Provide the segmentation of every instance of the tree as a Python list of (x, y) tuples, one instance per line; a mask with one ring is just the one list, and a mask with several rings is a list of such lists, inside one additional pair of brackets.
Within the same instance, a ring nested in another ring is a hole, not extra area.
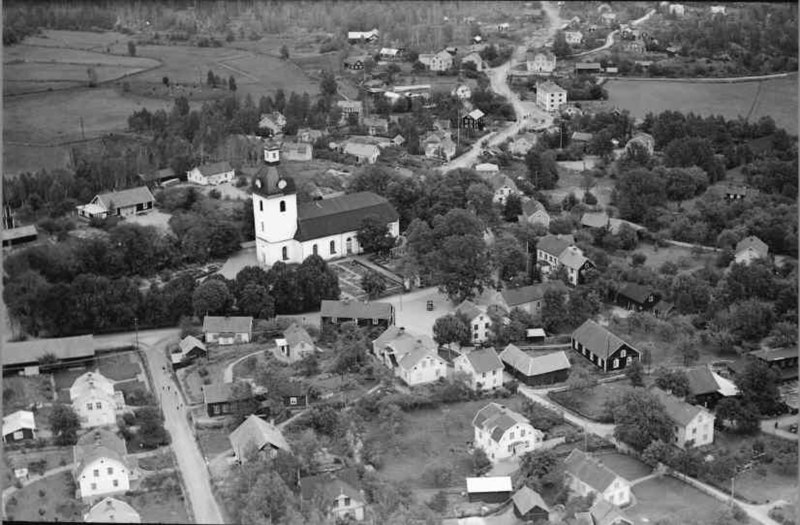
[(95, 68), (91, 67), (90, 66), (87, 70), (88, 80), (88, 86), (92, 88), (97, 86), (98, 80), (97, 72), (96, 72)]
[(370, 299), (376, 299), (386, 290), (386, 284), (383, 278), (375, 272), (370, 272), (363, 276), (360, 282), (360, 286), (368, 295)]
[(514, 193), (509, 195), (506, 201), (503, 211), (503, 217), (506, 222), (517, 222), (518, 216), (522, 214), (522, 202), (520, 198), (517, 194)]
[(767, 364), (757, 359), (751, 359), (747, 364), (743, 372), (736, 375), (735, 379), (743, 404), (752, 403), (760, 415), (764, 415), (774, 413), (781, 402), (781, 397), (778, 387), (779, 374)]
[(657, 387), (665, 391), (670, 392), (677, 397), (683, 398), (690, 394), (689, 383), (688, 377), (684, 371), (679, 369), (672, 370), (659, 367), (655, 373), (655, 383)]
[(522, 457), (519, 470), (515, 476), (515, 484), (520, 486), (524, 484), (529, 486), (538, 492), (560, 493), (564, 486), (564, 464), (562, 459), (558, 457), (552, 449), (527, 452)]
[(472, 464), (472, 469), (473, 475), (480, 477), (489, 472), (492, 467), (492, 463), (483, 449), (478, 446), (473, 452), (471, 456)]
[(567, 57), (571, 54), (571, 49), (568, 43), (567, 43), (565, 35), (563, 31), (557, 31), (553, 43), (553, 52), (559, 59)]
[(528, 175), (530, 180), (534, 185), (537, 190), (555, 189), (559, 178), (558, 173), (558, 167), (555, 158), (555, 154), (551, 151), (545, 151), (537, 147), (530, 149), (525, 157), (525, 162), (528, 169)]
[(168, 76), (163, 76), (162, 78), (162, 82), (165, 86), (169, 87), (170, 83), (170, 80)]
[(81, 426), (79, 417), (70, 405), (56, 404), (53, 409), (49, 418), (49, 422), (51, 430), (55, 436), (55, 444), (59, 446), (67, 446), (74, 445), (77, 441), (77, 433)]
[(567, 317), (568, 312), (564, 297), (562, 293), (554, 289), (546, 290), (543, 298), (542, 313), (541, 315), (543, 328), (548, 332), (555, 332)]
[(235, 92), (237, 89), (237, 85), (235, 79), (232, 75), (230, 75), (228, 81), (228, 86), (230, 91)]
[(378, 217), (374, 215), (368, 215), (362, 220), (356, 236), (359, 244), (365, 252), (374, 253), (381, 255), (387, 255), (391, 249), (395, 246), (396, 240), (392, 235), (387, 224)]
[(217, 78), (213, 71), (209, 70), (208, 69), (207, 76), (207, 84), (209, 87), (216, 88), (217, 86)]
[(275, 314), (275, 299), (269, 295), (267, 288), (261, 285), (253, 283), (248, 283), (241, 291), (238, 295), (236, 304), (241, 314), (263, 319), (271, 319)]
[(669, 443), (672, 436), (672, 423), (663, 406), (656, 396), (650, 392), (640, 388), (629, 388), (606, 402), (606, 408), (610, 413), (616, 426), (614, 432), (615, 437), (640, 451), (644, 450), (654, 441), (659, 440)]
[(576, 287), (570, 291), (567, 310), (568, 310), (568, 321), (571, 326), (577, 326), (587, 319), (595, 316), (600, 310), (602, 303), (600, 296), (596, 291), (590, 288), (582, 287)]
[(683, 358), (684, 365), (688, 366), (695, 362), (699, 358), (698, 343), (691, 337), (684, 337), (686, 336), (680, 338), (676, 345)]
[(151, 449), (170, 443), (170, 436), (163, 425), (164, 420), (161, 411), (155, 407), (145, 407), (137, 410), (137, 417), (139, 424), (138, 435), (144, 448)]
[(744, 433), (751, 433), (759, 430), (759, 415), (757, 407), (751, 403), (732, 397), (728, 397), (720, 400), (716, 407), (715, 412), (716, 417), (722, 422), (729, 422), (733, 424), (736, 431)]
[(331, 97), (336, 95), (338, 90), (336, 79), (334, 73), (330, 70), (324, 70), (322, 74), (320, 82), (320, 91), (323, 97)]
[(192, 296), (192, 303), (195, 315), (202, 317), (206, 315), (217, 315), (226, 313), (233, 303), (233, 299), (227, 286), (218, 280), (212, 280), (208, 279), (197, 287)]
[(655, 210), (666, 201), (665, 181), (650, 170), (642, 169), (634, 169), (620, 174), (614, 192), (614, 200), (619, 209), (621, 218), (635, 222), (639, 222), (655, 216)]
[(132, 41), (128, 41), (127, 45), (128, 51), (129, 56), (134, 57), (136, 56), (136, 46), (134, 42)]
[(491, 249), (495, 265), (500, 270), (500, 278), (505, 281), (508, 281), (526, 270), (527, 266), (528, 257), (519, 241), (511, 235), (506, 234), (497, 239)]
[(638, 360), (633, 362), (630, 366), (627, 366), (625, 370), (625, 374), (630, 381), (632, 386), (637, 387), (644, 387), (643, 369), (642, 364)]
[(286, 60), (288, 60), (290, 55), (289, 50), (286, 44), (285, 44), (281, 46), (280, 51), (280, 55), (281, 59)]
[(469, 345), (471, 340), (470, 335), (471, 333), (468, 324), (459, 316), (452, 314), (437, 318), (434, 324), (433, 329), (434, 339), (437, 344), (444, 345), (455, 342), (463, 346)]

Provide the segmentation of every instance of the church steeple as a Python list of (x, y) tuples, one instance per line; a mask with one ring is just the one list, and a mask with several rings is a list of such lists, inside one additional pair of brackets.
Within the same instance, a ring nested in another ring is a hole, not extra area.
[(273, 140), (269, 138), (264, 144), (264, 160), (267, 165), (275, 166), (279, 165), (280, 161), (280, 144)]

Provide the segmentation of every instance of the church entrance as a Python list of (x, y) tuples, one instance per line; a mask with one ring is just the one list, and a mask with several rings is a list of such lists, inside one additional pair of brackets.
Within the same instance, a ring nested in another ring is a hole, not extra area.
[(352, 240), (351, 238), (347, 238), (346, 241), (346, 253), (347, 255), (351, 255), (353, 251), (352, 248)]

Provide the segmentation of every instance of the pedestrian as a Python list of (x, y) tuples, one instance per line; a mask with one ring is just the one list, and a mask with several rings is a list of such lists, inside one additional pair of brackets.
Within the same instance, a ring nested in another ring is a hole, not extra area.
[(775, 429), (779, 428), (778, 427), (778, 422), (776, 419), (774, 426)]

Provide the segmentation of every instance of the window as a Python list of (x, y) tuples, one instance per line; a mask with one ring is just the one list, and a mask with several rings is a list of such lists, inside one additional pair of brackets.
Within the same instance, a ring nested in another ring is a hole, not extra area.
[(290, 405), (297, 405), (297, 398), (295, 397), (290, 397)]
[(24, 435), (22, 430), (18, 431), (15, 431), (13, 434), (13, 438), (14, 440), (18, 440), (22, 439)]
[(375, 318), (372, 319), (372, 324), (374, 325), (378, 325), (379, 323), (379, 319)]
[(696, 435), (697, 431), (697, 428), (696, 427), (692, 429), (692, 434), (695, 435)]
[(93, 407), (92, 408), (92, 403), (87, 403), (86, 406), (87, 406), (87, 410), (90, 410), (91, 411)]
[(479, 324), (474, 324), (474, 330), (477, 331), (479, 330)]
[(493, 376), (496, 376), (498, 372), (498, 370), (493, 370), (492, 373)]
[(509, 435), (509, 439), (512, 440), (515, 438), (515, 433), (513, 432), (512, 431)]
[(525, 435), (525, 431), (526, 430), (522, 429), (521, 428), (520, 437), (524, 437)]
[(101, 402), (96, 402), (95, 404), (95, 408), (97, 409), (101, 409), (102, 407), (102, 406)]
[(625, 358), (626, 356), (626, 350), (624, 349), (622, 349), (620, 355), (621, 358)]
[(285, 201), (280, 201), (279, 208), (281, 213), (286, 211), (286, 205)]
[(330, 241), (330, 254), (335, 254), (336, 252), (335, 245), (335, 241), (331, 240), (333, 241)]
[(259, 211), (262, 211), (263, 213), (263, 201), (259, 200)]
[(288, 260), (288, 249), (285, 245), (283, 248), (282, 246), (282, 259), (285, 260), (283, 261)]
[(626, 364), (630, 365), (631, 364), (633, 360), (631, 356), (628, 356), (626, 359)]
[(95, 483), (91, 483), (91, 488), (92, 490), (96, 490), (97, 488), (97, 484)]
[(512, 451), (512, 445), (508, 445), (508, 452), (511, 453)]
[(619, 361), (618, 359), (614, 359), (613, 362), (613, 368), (617, 368), (619, 365)]
[(318, 248), (317, 244), (314, 244), (312, 248), (313, 255), (318, 255)]
[(107, 469), (107, 473), (110, 475), (113, 474), (113, 467), (108, 467)]
[(485, 323), (484, 328), (488, 329), (489, 327), (489, 323)]
[(482, 378), (486, 378), (486, 374), (484, 371), (481, 375)]
[(93, 476), (95, 477), (99, 477), (99, 469), (94, 469), (93, 472)]
[(351, 503), (351, 499), (349, 497), (345, 497), (344, 500), (344, 506), (349, 506)]
[(116, 479), (114, 479), (112, 483), (114, 487), (118, 487), (119, 485), (119, 481)]

